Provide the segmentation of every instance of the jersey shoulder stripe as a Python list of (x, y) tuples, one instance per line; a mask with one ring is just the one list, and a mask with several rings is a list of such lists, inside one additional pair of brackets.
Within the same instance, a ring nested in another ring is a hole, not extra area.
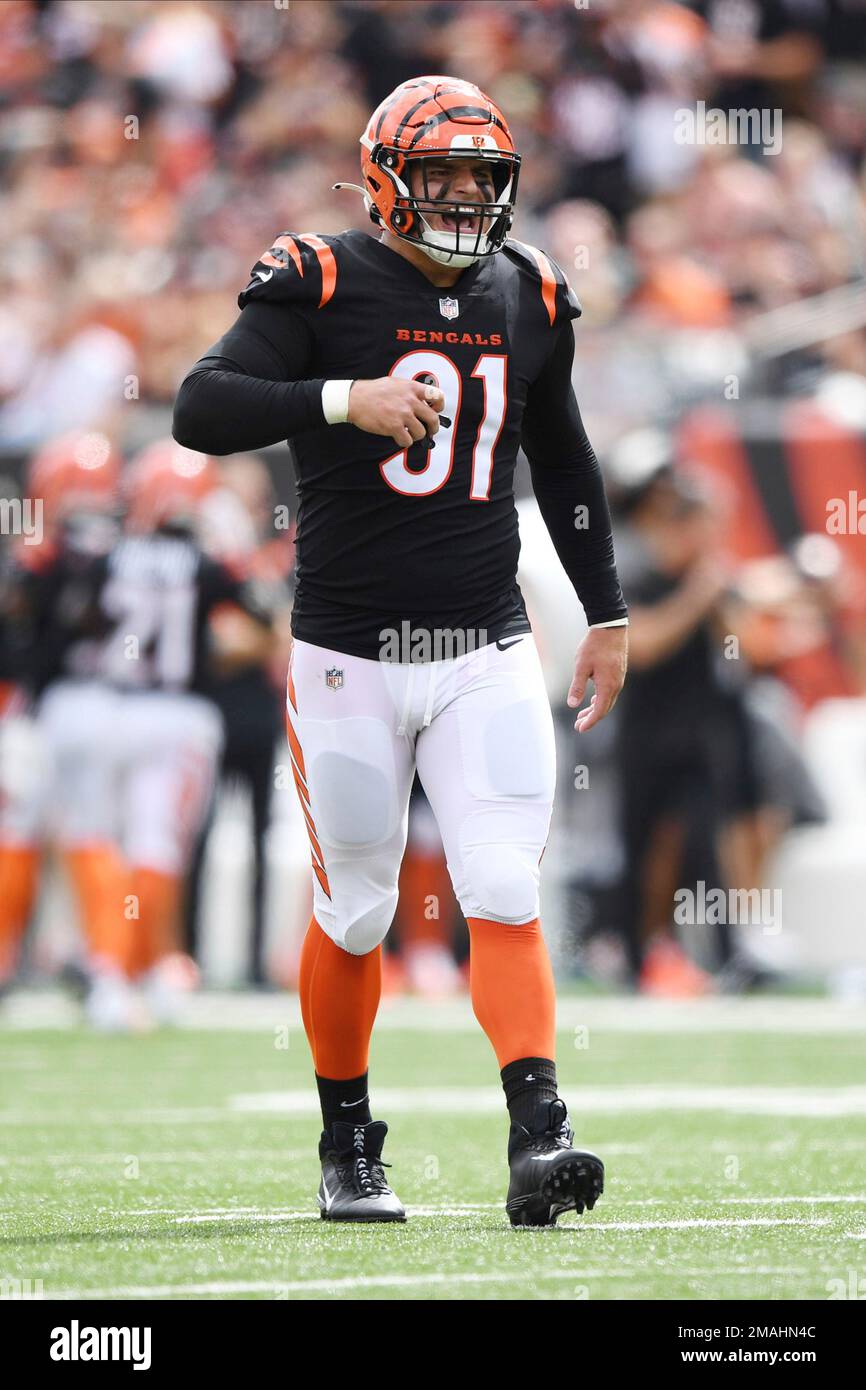
[(541, 298), (551, 326), (564, 321), (577, 318), (581, 315), (581, 306), (564, 273), (557, 263), (543, 251), (527, 243), (508, 239), (502, 253), (514, 264), (529, 272), (539, 283)]
[(253, 300), (307, 305), (315, 309), (324, 308), (332, 298), (337, 284), (337, 262), (332, 244), (335, 238), (325, 238), (317, 234), (282, 232), (252, 268), (250, 282), (237, 299), (241, 308)]

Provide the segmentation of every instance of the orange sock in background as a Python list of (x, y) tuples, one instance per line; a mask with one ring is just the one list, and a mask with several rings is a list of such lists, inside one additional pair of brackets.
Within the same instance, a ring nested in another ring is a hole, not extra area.
[(318, 1076), (338, 1080), (358, 1078), (367, 1072), (369, 1044), (381, 994), (381, 946), (363, 956), (352, 955), (335, 944), (312, 917), (303, 945), (300, 963), (299, 989), (304, 1025)]
[(475, 1016), (492, 1044), (501, 1069), (516, 1060), (526, 1058), (555, 1058), (555, 987), (549, 955), (538, 918), (524, 925), (511, 925), (485, 919), (469, 918), (470, 946), (470, 991)]
[(122, 859), (112, 844), (97, 844), (84, 847), (67, 848), (63, 855), (78, 904), (82, 928), (91, 958), (117, 967), (125, 972), (127, 967), (129, 925), (124, 914), (124, 895), (128, 890)]
[(404, 854), (399, 877), (399, 901), (398, 910), (400, 946), (404, 949), (418, 945), (435, 945), (450, 949), (454, 896), (444, 856), (441, 851), (431, 852), (414, 847), (410, 842)]
[(129, 891), (137, 900), (138, 917), (130, 922), (130, 974), (134, 977), (145, 972), (165, 956), (178, 949), (178, 928), (182, 886), (182, 881), (179, 877), (139, 865), (128, 874)]
[(0, 848), (0, 981), (10, 977), (16, 966), (21, 943), (34, 904), (37, 886), (39, 851), (33, 846), (3, 844)]

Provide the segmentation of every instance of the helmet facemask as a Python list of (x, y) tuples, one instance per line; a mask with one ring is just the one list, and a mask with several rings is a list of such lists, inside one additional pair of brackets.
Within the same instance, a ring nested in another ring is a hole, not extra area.
[[(389, 229), (398, 237), (417, 246), (439, 263), (457, 268), (467, 267), (498, 252), (504, 243), (512, 221), (517, 187), (520, 159), (519, 155), (500, 152), (488, 154), (479, 148), (427, 150), (424, 155), (408, 158), (400, 151), (382, 146), (372, 152), (372, 159), (394, 188), (395, 198)], [(431, 196), (431, 189), (431, 167), (447, 165), (450, 160), (473, 158), (490, 167), (493, 201), (469, 201)], [(453, 228), (434, 229), (429, 219), (437, 215), (454, 221)], [(421, 193), (413, 192), (409, 181), (410, 170), (420, 169)]]

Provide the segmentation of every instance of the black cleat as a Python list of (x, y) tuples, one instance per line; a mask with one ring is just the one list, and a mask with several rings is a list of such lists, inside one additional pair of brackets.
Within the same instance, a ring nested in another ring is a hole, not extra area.
[(512, 1122), (509, 1139), (508, 1154), (511, 1173), (506, 1208), (513, 1226), (536, 1227), (553, 1226), (561, 1212), (591, 1210), (603, 1191), (604, 1169), (602, 1161), (594, 1153), (575, 1150), (572, 1146), (573, 1135), (564, 1101), (558, 1099), (540, 1104), (530, 1130)]
[(329, 1131), (322, 1132), (319, 1149), (322, 1166), (322, 1175), (317, 1199), (322, 1220), (372, 1222), (380, 1221), (406, 1221), (406, 1214), (402, 1204), (386, 1182), (381, 1157), (387, 1126), (384, 1122), (371, 1122), (363, 1126), (335, 1120)]

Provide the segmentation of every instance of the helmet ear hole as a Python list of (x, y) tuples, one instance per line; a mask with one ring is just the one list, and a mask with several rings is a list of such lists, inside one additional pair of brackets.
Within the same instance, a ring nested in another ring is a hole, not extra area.
[(413, 230), (416, 223), (416, 219), (413, 212), (399, 209), (392, 214), (392, 223), (395, 229), (398, 229), (405, 234), (410, 234)]

